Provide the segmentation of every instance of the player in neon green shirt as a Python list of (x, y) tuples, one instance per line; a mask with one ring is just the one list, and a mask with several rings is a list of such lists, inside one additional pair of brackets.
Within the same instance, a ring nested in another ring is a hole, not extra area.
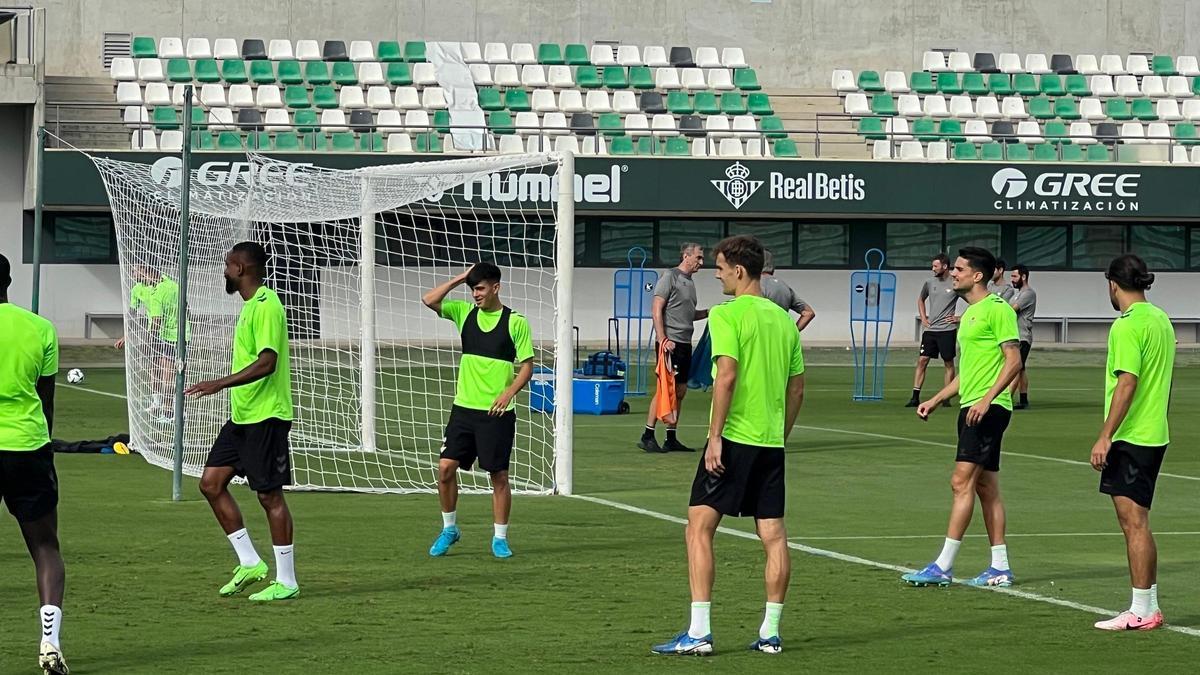
[(743, 234), (722, 240), (714, 249), (716, 274), (724, 293), (734, 298), (708, 310), (714, 377), (713, 393), (707, 444), (696, 471), (689, 502), (686, 536), (691, 600), (691, 619), (689, 628), (651, 650), (662, 655), (709, 654), (714, 649), (710, 621), (711, 596), (715, 570), (713, 538), (723, 516), (753, 517), (766, 554), (766, 608), (757, 639), (749, 646), (753, 650), (777, 655), (782, 649), (779, 622), (791, 574), (784, 520), (785, 491), (785, 443), (802, 404), (804, 366), (799, 334), (785, 310), (763, 296), (760, 282), (765, 251), (757, 238)]
[(35, 566), (38, 590), (42, 605), (39, 612), (42, 631), (39, 662), (45, 672), (65, 675), (68, 670), (62, 655), (59, 638), (64, 590), (65, 571), (57, 534), (58, 483), (50, 440), (54, 406), (54, 378), (58, 369), (58, 343), (53, 325), (47, 320), (8, 302), (8, 289), (11, 283), (10, 262), (0, 254), (0, 414), (0, 499), (17, 521)]
[[(443, 556), (462, 536), (455, 517), (458, 494), (457, 471), (461, 468), (469, 471), (477, 458), (481, 469), (489, 473), (493, 490), (494, 534), (491, 551), (498, 558), (511, 557), (512, 552), (507, 539), (511, 502), (509, 468), (516, 430), (515, 397), (532, 377), (534, 352), (528, 320), (501, 303), (501, 270), (491, 262), (480, 262), (470, 269), (428, 291), (422, 298), (424, 304), (443, 318), (453, 321), (459, 333), (462, 349), (455, 398), (445, 432), (439, 464), (438, 492), (444, 527), (429, 551), (432, 556)], [(452, 290), (464, 284), (469, 288), (474, 302), (444, 299)], [(520, 366), (514, 374), (514, 362)]]
[(230, 376), (198, 383), (186, 389), (185, 394), (202, 397), (230, 388), (231, 418), (221, 429), (208, 456), (199, 486), (239, 559), (233, 579), (220, 589), (220, 595), (229, 597), (266, 578), (269, 569), (253, 547), (237, 503), (227, 489), (234, 476), (244, 476), (265, 511), (269, 523), (276, 564), (276, 579), (263, 590), (248, 597), (253, 601), (272, 601), (296, 598), (300, 594), (294, 566), (293, 521), (282, 490), (292, 481), (288, 436), (293, 418), (288, 329), (285, 309), (276, 292), (264, 284), (268, 255), (262, 246), (254, 242), (239, 243), (227, 254), (224, 273), (227, 293), (238, 293), (244, 302), (234, 332)]
[(1111, 496), (1126, 542), (1132, 589), (1131, 607), (1112, 619), (1093, 624), (1102, 630), (1148, 630), (1160, 627), (1165, 623), (1157, 602), (1157, 550), (1148, 520), (1157, 478), (1169, 441), (1168, 416), (1176, 342), (1170, 318), (1145, 298), (1155, 279), (1143, 260), (1131, 253), (1113, 259), (1106, 274), (1111, 305), (1121, 313), (1110, 328), (1105, 376), (1105, 421), (1091, 452), (1091, 464), (1101, 475), (1099, 491)]
[(969, 582), (976, 585), (1011, 586), (1014, 579), (1009, 563), (1005, 535), (1005, 511), (998, 478), (1002, 440), (1012, 414), (1012, 398), (1008, 387), (1020, 371), (1021, 361), (1016, 313), (1006, 301), (988, 290), (987, 284), (993, 277), (997, 259), (988, 251), (977, 247), (967, 247), (960, 250), (951, 273), (954, 291), (969, 304), (958, 321), (957, 346), (960, 362), (955, 378), (934, 397), (918, 406), (917, 415), (925, 421), (943, 401), (947, 401), (957, 394), (960, 398), (956, 463), (951, 479), (953, 498), (946, 538), (939, 556), (921, 571), (903, 575), (904, 580), (916, 586), (947, 585), (952, 581), (952, 566), (974, 511), (975, 499), (978, 494), (991, 546), (991, 565)]

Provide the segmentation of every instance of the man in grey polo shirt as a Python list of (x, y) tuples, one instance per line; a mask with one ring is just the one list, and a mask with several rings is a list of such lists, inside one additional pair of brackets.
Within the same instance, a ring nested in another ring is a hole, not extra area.
[(918, 311), (923, 328), (911, 399), (907, 402), (906, 407), (917, 407), (920, 403), (920, 391), (924, 381), (927, 367), (931, 359), (941, 358), (945, 365), (944, 384), (948, 385), (955, 378), (955, 364), (958, 315), (954, 314), (959, 297), (955, 292), (950, 274), (950, 260), (944, 253), (938, 253), (931, 262), (932, 278), (926, 280), (920, 292), (917, 302)]
[[(697, 297), (692, 275), (700, 269), (703, 263), (703, 249), (699, 243), (688, 242), (682, 245), (680, 251), (681, 261), (678, 266), (666, 271), (660, 278), (654, 289), (652, 315), (655, 332), (671, 358), (675, 373), (676, 391), (676, 409), (681, 411), (682, 401), (686, 394), (692, 356), (692, 339), (695, 321), (707, 319), (708, 310), (697, 310)], [(668, 425), (665, 445), (660, 446), (655, 437), (657, 402), (659, 394), (657, 390), (649, 406), (645, 430), (637, 446), (647, 452), (694, 451), (677, 440), (676, 431), (678, 416), (674, 425)], [(661, 358), (662, 351), (656, 348), (656, 353)]]
[(997, 259), (996, 266), (992, 281), (988, 285), (988, 291), (999, 296), (1001, 299), (1011, 303), (1016, 293), (1016, 289), (1009, 282), (1008, 276), (1006, 272), (1007, 267), (1006, 262), (1002, 259)]
[[(1029, 407), (1028, 396), (1029, 385), (1026, 370), (1026, 363), (1032, 346), (1033, 328), (1037, 300), (1035, 291), (1029, 283), (1029, 270), (1024, 264), (1017, 264), (1013, 270), (1010, 278), (1016, 294), (1008, 301), (1017, 313), (1017, 317), (1022, 367), (1020, 372), (1013, 382), (1012, 389), (1014, 396), (1014, 409), (1025, 409)], [(1015, 396), (1019, 392), (1019, 399)]]
[(815, 318), (815, 312), (810, 305), (796, 295), (794, 291), (786, 282), (774, 277), (773, 257), (770, 251), (765, 251), (764, 265), (760, 280), (763, 296), (770, 300), (786, 311), (794, 311), (799, 315), (796, 324), (798, 330), (803, 331), (808, 324)]

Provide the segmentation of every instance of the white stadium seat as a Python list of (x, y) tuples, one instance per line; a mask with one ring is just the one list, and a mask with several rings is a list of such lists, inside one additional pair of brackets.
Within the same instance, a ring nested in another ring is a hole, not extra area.
[(116, 91), (116, 101), (118, 105), (125, 106), (138, 106), (142, 105), (142, 91), (140, 85), (135, 82), (119, 82)]
[(508, 46), (504, 43), (489, 42), (484, 45), (483, 57), (486, 62), (490, 64), (506, 64), (511, 63), (508, 53)]
[(642, 56), (645, 65), (649, 67), (667, 67), (671, 65), (664, 47), (660, 45), (647, 46), (643, 49)]
[(363, 40), (352, 40), (349, 46), (348, 55), (351, 62), (365, 62), (372, 61), (376, 58), (373, 45), (371, 41)]
[(510, 55), (512, 62), (517, 65), (537, 64), (536, 54), (531, 43), (514, 43), (511, 48)]
[(159, 40), (157, 51), (158, 57), (162, 59), (179, 58), (186, 58), (186, 54), (184, 48), (182, 40), (176, 37), (164, 37)]
[(306, 39), (296, 40), (295, 47), (295, 56), (297, 60), (306, 61), (322, 60), (322, 55), (320, 47), (316, 40)]
[(281, 95), (281, 91), (277, 85), (261, 85), (257, 88), (256, 97), (257, 107), (265, 109), (280, 108), (284, 106)]
[(271, 39), (268, 45), (268, 58), (273, 61), (291, 60), (295, 58), (291, 41), (284, 39)]
[(120, 81), (137, 81), (137, 69), (132, 58), (126, 57), (116, 57), (112, 59), (110, 67), (110, 76), (113, 80)]
[(558, 106), (560, 110), (566, 113), (583, 112), (587, 110), (584, 104), (582, 94), (579, 90), (570, 89), (564, 90), (559, 94)]
[(616, 59), (618, 65), (629, 67), (643, 65), (639, 48), (634, 45), (619, 45), (617, 48)]
[(192, 60), (211, 59), (213, 56), (210, 41), (206, 38), (189, 38), (186, 47), (186, 58)]
[(743, 49), (739, 47), (727, 47), (722, 50), (721, 62), (724, 67), (736, 69), (748, 67), (744, 54)]
[(481, 50), (479, 43), (475, 42), (461, 42), (460, 47), (464, 61), (469, 64), (485, 62)]
[(170, 90), (166, 83), (156, 82), (147, 84), (143, 93), (144, 104), (153, 107), (173, 105)]
[(697, 67), (706, 68), (720, 68), (723, 66), (716, 48), (710, 47), (700, 47), (695, 50), (694, 57), (694, 61)]
[(831, 88), (838, 92), (854, 92), (858, 91), (858, 87), (855, 81), (853, 74), (850, 70), (842, 69), (837, 69), (832, 72), (831, 83)]
[(236, 40), (231, 38), (217, 38), (213, 44), (213, 58), (220, 60), (240, 59), (241, 55)]

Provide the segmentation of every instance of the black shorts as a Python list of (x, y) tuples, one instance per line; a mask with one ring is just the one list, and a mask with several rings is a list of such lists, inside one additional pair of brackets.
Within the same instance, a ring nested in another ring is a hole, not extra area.
[(1021, 358), (1022, 370), (1024, 370), (1031, 348), (1031, 343), (1026, 341), (1020, 341), (1019, 348)]
[(693, 483), (689, 506), (710, 506), (723, 515), (753, 517), (757, 519), (783, 518), (785, 502), (785, 451), (781, 448), (769, 448), (749, 445), (723, 438), (722, 451), (723, 474), (717, 477), (707, 473), (702, 452)]
[(293, 422), (272, 418), (255, 423), (241, 425), (228, 420), (221, 429), (207, 458), (205, 467), (233, 467), (237, 475), (245, 477), (250, 488), (257, 492), (269, 492), (292, 484), (289, 441), (288, 436)]
[(511, 410), (499, 416), (492, 416), (486, 411), (453, 406), (446, 428), (440, 458), (458, 461), (462, 470), (470, 470), (477, 458), (481, 469), (490, 473), (504, 472), (509, 470), (516, 429), (516, 412)]
[(55, 455), (49, 443), (33, 451), (10, 451), (0, 450), (0, 501), (6, 502), (8, 510), (21, 523), (38, 520), (55, 509), (58, 502), (58, 482), (53, 460)]
[(987, 471), (998, 472), (1000, 467), (1000, 459), (1003, 434), (1009, 424), (1012, 412), (1002, 406), (993, 404), (981, 420), (974, 426), (966, 426), (966, 415), (969, 407), (961, 407), (958, 422), (958, 433), (959, 437), (956, 458), (957, 462), (968, 462), (980, 465)]
[(1156, 481), (1168, 446), (1143, 446), (1131, 444), (1124, 441), (1114, 441), (1107, 457), (1107, 463), (1101, 474), (1099, 491), (1114, 496), (1124, 496), (1147, 509), (1151, 507)]
[(171, 360), (173, 361), (176, 357), (176, 343), (164, 340), (156, 336), (151, 336), (148, 341), (151, 354), (156, 357)]
[(671, 352), (671, 362), (675, 372), (675, 379), (677, 384), (677, 392), (680, 391), (678, 387), (682, 386), (686, 390), (687, 383), (690, 378), (693, 347), (690, 342), (675, 341), (675, 348)]
[(921, 341), (919, 354), (930, 359), (940, 358), (945, 361), (952, 361), (956, 355), (956, 341), (957, 329), (948, 331), (935, 331), (927, 330), (923, 332)]

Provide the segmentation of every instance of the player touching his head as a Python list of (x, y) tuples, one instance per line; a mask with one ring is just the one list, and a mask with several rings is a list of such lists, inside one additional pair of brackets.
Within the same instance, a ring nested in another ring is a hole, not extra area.
[(1112, 260), (1106, 275), (1111, 306), (1121, 313), (1110, 328), (1105, 376), (1105, 420), (1090, 457), (1093, 468), (1101, 472), (1099, 492), (1111, 495), (1119, 523), (1125, 535), (1132, 590), (1131, 608), (1111, 619), (1093, 624), (1103, 630), (1152, 630), (1165, 623), (1157, 601), (1157, 550), (1148, 520), (1157, 478), (1169, 441), (1168, 415), (1176, 341), (1170, 317), (1146, 300), (1145, 290), (1149, 290), (1155, 278), (1142, 259), (1130, 253)]
[(711, 654), (713, 647), (709, 613), (715, 572), (713, 537), (723, 516), (753, 517), (766, 554), (765, 578), (766, 608), (758, 636), (749, 649), (777, 655), (782, 649), (778, 627), (791, 572), (784, 521), (785, 489), (785, 443), (802, 403), (804, 367), (799, 334), (786, 312), (761, 295), (760, 277), (763, 264), (763, 248), (755, 237), (742, 235), (725, 239), (715, 247), (716, 276), (729, 300), (709, 310), (714, 380), (707, 445), (696, 471), (691, 493), (686, 534), (691, 604), (690, 628), (651, 650), (659, 654)]
[(934, 397), (918, 406), (917, 415), (926, 420), (942, 402), (959, 394), (961, 407), (958, 422), (958, 442), (955, 466), (951, 478), (953, 498), (946, 538), (940, 556), (921, 571), (903, 575), (905, 581), (918, 586), (947, 585), (951, 582), (953, 563), (973, 514), (975, 497), (979, 497), (992, 552), (990, 566), (970, 582), (975, 585), (1011, 586), (1014, 579), (1009, 565), (1005, 537), (1005, 513), (998, 476), (1003, 435), (1011, 419), (1012, 401), (1008, 387), (1021, 368), (1016, 314), (1010, 305), (998, 296), (987, 291), (987, 283), (992, 278), (995, 260), (990, 252), (977, 246), (960, 249), (951, 274), (955, 290), (969, 305), (960, 318), (957, 336), (960, 363), (959, 374)]
[[(462, 352), (454, 401), (446, 428), (438, 471), (438, 490), (444, 527), (429, 551), (431, 556), (443, 556), (462, 536), (455, 517), (458, 494), (457, 471), (461, 468), (469, 471), (477, 458), (481, 468), (489, 473), (493, 491), (494, 534), (491, 547), (494, 557), (507, 558), (513, 555), (507, 537), (512, 498), (509, 471), (516, 431), (515, 397), (532, 378), (534, 353), (529, 325), (525, 317), (501, 303), (501, 269), (489, 262), (482, 262), (425, 293), (423, 303), (441, 317), (454, 322), (460, 336)], [(470, 290), (473, 302), (444, 299), (452, 290), (465, 283)], [(514, 362), (520, 365), (514, 376)]]
[(282, 490), (292, 482), (288, 437), (293, 417), (288, 328), (285, 309), (276, 292), (264, 284), (268, 255), (262, 246), (252, 241), (236, 244), (225, 258), (226, 293), (238, 293), (244, 302), (233, 334), (232, 375), (191, 385), (184, 394), (203, 397), (230, 388), (231, 419), (222, 427), (209, 453), (199, 485), (240, 561), (230, 582), (220, 589), (221, 596), (232, 596), (267, 577), (268, 567), (255, 550), (237, 504), (227, 488), (234, 476), (244, 476), (250, 488), (255, 491), (268, 519), (276, 562), (276, 580), (261, 591), (248, 597), (254, 601), (273, 601), (297, 598), (300, 592), (294, 569), (293, 521)]

